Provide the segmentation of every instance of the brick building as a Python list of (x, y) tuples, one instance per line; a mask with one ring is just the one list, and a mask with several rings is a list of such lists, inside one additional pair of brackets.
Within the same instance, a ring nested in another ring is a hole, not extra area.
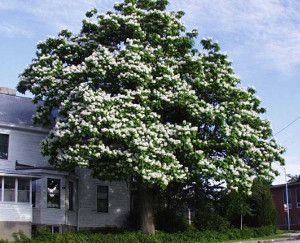
[[(281, 184), (279, 185), (275, 185), (271, 187), (271, 190), (277, 213), (277, 225), (279, 228), (286, 229), (287, 227), (287, 210), (286, 189), (285, 184)], [(291, 228), (294, 229), (300, 229), (300, 182), (295, 182), (297, 183), (289, 183), (288, 186), (288, 190), (289, 194), (288, 196), (289, 200), (288, 200), (290, 219)]]

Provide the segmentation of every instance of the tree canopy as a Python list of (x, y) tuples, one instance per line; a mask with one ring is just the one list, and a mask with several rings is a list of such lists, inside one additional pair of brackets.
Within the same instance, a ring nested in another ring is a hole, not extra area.
[(63, 169), (70, 169), (79, 166), (92, 169), (95, 176), (103, 180), (125, 180), (132, 176), (146, 185), (157, 185), (165, 189), (171, 181), (182, 181), (200, 175), (226, 182), (227, 186), (232, 189), (250, 190), (254, 176), (270, 180), (277, 172), (271, 167), (274, 160), (283, 163), (282, 154), (284, 150), (272, 138), (272, 132), (269, 121), (262, 119), (260, 115), (265, 112), (256, 96), (253, 88), (243, 89), (240, 85), (240, 80), (234, 73), (226, 54), (222, 53), (218, 44), (211, 39), (201, 39), (202, 49), (197, 49), (197, 30), (187, 31), (181, 20), (184, 12), (170, 12), (166, 10), (168, 0), (127, 0), (114, 6), (114, 10), (100, 15), (95, 8), (87, 13), (79, 33), (75, 34), (67, 30), (61, 31), (57, 37), (51, 37), (37, 45), (36, 57), (20, 76), (18, 91), (23, 93), (29, 90), (34, 96), (34, 101), (40, 105), (34, 120), (37, 124), (51, 125), (51, 114), (58, 113), (55, 124), (41, 146), (43, 153), (48, 156), (50, 164)]
[(295, 175), (289, 174), (286, 176), (290, 179), (288, 179), (288, 183), (293, 183), (300, 182), (300, 175)]

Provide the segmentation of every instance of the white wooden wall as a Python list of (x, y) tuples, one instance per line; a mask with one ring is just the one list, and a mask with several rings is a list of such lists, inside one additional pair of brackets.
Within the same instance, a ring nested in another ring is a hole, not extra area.
[[(75, 205), (75, 210), (79, 212), (78, 217), (76, 212), (68, 211), (68, 183), (66, 177), (57, 173), (53, 172), (52, 176), (49, 172), (44, 174), (37, 184), (36, 205), (32, 212), (30, 206), (16, 205), (9, 203), (4, 207), (0, 206), (0, 214), (10, 215), (10, 211), (15, 211), (14, 217), (21, 221), (26, 220), (33, 220), (34, 224), (60, 225), (66, 224), (76, 226), (79, 221), (79, 227), (86, 228), (91, 227), (122, 226), (128, 214), (130, 207), (129, 191), (125, 182), (100, 182), (99, 180), (92, 178), (90, 171), (85, 169), (77, 169), (76, 173), (78, 177), (78, 205)], [(14, 169), (16, 160), (21, 163), (37, 166), (48, 166), (47, 159), (43, 157), (40, 151), (40, 144), (46, 133), (37, 132), (12, 128), (10, 129), (0, 126), (0, 133), (4, 133), (9, 134), (9, 145), (8, 160), (0, 160), (0, 169)], [(47, 177), (52, 178), (57, 178), (61, 180), (61, 209), (47, 208)], [(97, 185), (109, 185), (109, 213), (101, 213), (97, 212)], [(77, 187), (75, 182), (75, 191)], [(5, 209), (7, 213), (4, 213)]]
[(31, 222), (32, 220), (32, 209), (31, 204), (24, 203), (4, 202), (0, 202), (0, 221), (11, 222)]
[(15, 162), (17, 159), (19, 163), (22, 163), (37, 166), (47, 166), (47, 159), (42, 156), (40, 146), (41, 141), (45, 138), (46, 134), (44, 133), (18, 130), (14, 129), (8, 129), (0, 126), (0, 133), (9, 134), (9, 143), (8, 156), (8, 160), (0, 160), (0, 169), (15, 169)]
[[(128, 214), (130, 209), (130, 205), (129, 190), (125, 182), (102, 182), (94, 178), (90, 175), (92, 171), (85, 169), (81, 169), (76, 171), (79, 177), (79, 226), (84, 228), (89, 227), (93, 227), (122, 226)], [(109, 204), (108, 213), (97, 212), (97, 185), (109, 186), (109, 192), (108, 196)]]

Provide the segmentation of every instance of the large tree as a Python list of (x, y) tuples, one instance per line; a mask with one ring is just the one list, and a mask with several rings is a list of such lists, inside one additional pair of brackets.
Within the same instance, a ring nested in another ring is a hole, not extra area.
[(197, 50), (195, 43), (197, 31), (188, 32), (181, 22), (183, 12), (166, 12), (168, 0), (125, 0), (125, 2), (114, 6), (114, 10), (100, 15), (95, 9), (87, 13), (80, 31), (77, 35), (65, 30), (57, 36), (38, 43), (36, 57), (20, 77), (18, 91), (23, 93), (29, 90), (34, 96), (34, 102), (40, 104), (34, 119), (37, 124), (51, 125), (50, 114), (58, 113), (58, 117), (48, 136), (43, 142), (42, 147), (43, 153), (49, 157), (49, 162), (56, 167), (67, 170), (78, 166), (92, 169), (94, 176), (102, 180), (126, 180), (130, 178), (138, 183), (141, 197), (142, 230), (151, 234), (155, 231), (151, 203), (152, 187), (166, 188), (171, 181), (183, 181), (198, 175), (209, 177), (217, 181), (225, 181), (228, 188), (246, 190), (251, 188), (253, 177), (257, 176), (269, 179), (276, 174), (271, 162), (278, 161), (284, 163), (281, 155), (284, 150), (271, 139), (272, 133), (269, 122), (259, 117), (264, 112), (253, 88), (245, 89), (239, 87), (240, 80), (236, 77), (226, 55), (221, 52), (218, 44), (209, 39), (202, 39), (203, 50)]

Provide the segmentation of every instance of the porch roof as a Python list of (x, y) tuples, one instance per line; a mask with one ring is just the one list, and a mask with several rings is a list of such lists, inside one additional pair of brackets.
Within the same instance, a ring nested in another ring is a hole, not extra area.
[(3, 177), (1, 176), (10, 177), (15, 177), (32, 178), (41, 178), (41, 176), (37, 174), (26, 173), (18, 171), (13, 170), (1, 169), (0, 170), (0, 176)]

